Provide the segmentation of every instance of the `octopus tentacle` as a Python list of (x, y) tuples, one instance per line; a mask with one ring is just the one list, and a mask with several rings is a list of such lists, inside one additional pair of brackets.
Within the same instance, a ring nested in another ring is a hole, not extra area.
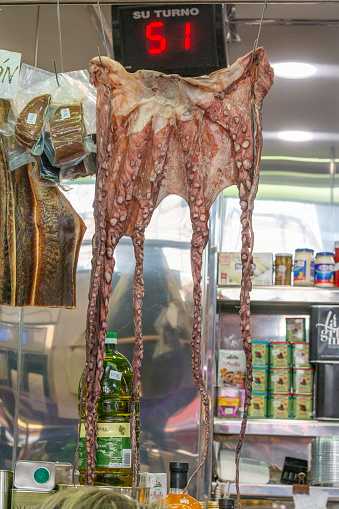
[[(143, 250), (144, 240), (145, 236), (144, 229), (141, 225), (131, 236), (134, 248), (136, 263), (133, 284), (133, 313), (135, 328), (135, 343), (133, 359), (133, 375), (131, 401), (131, 416), (130, 421), (132, 458), (138, 457), (137, 440), (135, 431), (136, 429), (136, 412), (135, 407), (139, 393), (140, 379), (140, 372), (143, 355), (142, 324), (142, 299), (144, 295), (143, 264), (144, 255)], [(133, 461), (132, 493), (132, 497), (135, 498), (138, 472), (138, 461)]]
[(204, 421), (205, 425), (204, 432), (204, 447), (202, 459), (196, 470), (193, 473), (187, 483), (186, 490), (191, 480), (204, 464), (207, 458), (210, 435), (210, 401), (203, 377), (202, 373), (201, 358), (202, 317), (202, 292), (201, 287), (202, 273), (202, 261), (203, 251), (208, 241), (209, 230), (206, 222), (199, 221), (199, 223), (193, 220), (193, 231), (191, 243), (191, 269), (193, 280), (194, 315), (191, 344), (192, 348), (192, 369), (195, 383), (200, 393), (204, 411)]

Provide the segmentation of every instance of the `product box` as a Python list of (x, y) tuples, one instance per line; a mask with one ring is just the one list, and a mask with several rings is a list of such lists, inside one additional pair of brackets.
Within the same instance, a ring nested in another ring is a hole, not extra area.
[(291, 347), (290, 343), (286, 342), (270, 342), (270, 363), (271, 367), (290, 367), (291, 361)]
[(292, 399), (291, 394), (279, 394), (271, 393), (268, 398), (268, 418), (286, 419), (290, 418), (291, 414), (292, 406), (291, 407)]
[(299, 369), (293, 369), (293, 394), (313, 394), (313, 368), (307, 368), (303, 369), (297, 368)]
[(313, 419), (313, 394), (298, 394), (293, 396), (292, 409), (292, 419)]
[(291, 388), (291, 368), (271, 368), (269, 371), (269, 384), (268, 382), (269, 391), (275, 393), (286, 393), (290, 392)]
[(241, 389), (234, 387), (218, 387), (218, 394), (217, 413), (218, 417), (235, 417), (239, 416), (239, 411), (241, 399)]
[(269, 363), (269, 346), (268, 342), (264, 341), (252, 341), (252, 363), (253, 367), (268, 367)]
[(267, 416), (267, 393), (257, 393), (253, 392), (252, 395), (251, 400), (251, 404), (249, 408), (248, 418), (266, 418)]
[(309, 358), (310, 362), (322, 362), (339, 361), (339, 306), (311, 306), (310, 325), (310, 345)]
[(291, 344), (292, 348), (292, 364), (293, 368), (303, 368), (310, 367), (309, 360), (309, 344), (305, 342), (297, 342)]
[[(218, 258), (219, 261), (218, 266), (218, 285), (221, 286), (232, 285), (239, 286), (241, 282), (242, 274), (241, 252), (220, 252)], [(264, 286), (273, 284), (273, 253), (253, 253), (253, 264), (254, 274), (251, 279), (254, 286)]]
[(167, 473), (140, 473), (140, 477), (139, 486), (142, 488), (150, 488), (149, 502), (156, 502), (163, 498), (167, 495)]
[(242, 389), (245, 387), (246, 371), (246, 359), (244, 351), (240, 350), (226, 350), (222, 349), (219, 350), (218, 371), (218, 387), (237, 387)]
[(286, 318), (286, 341), (293, 342), (300, 342), (306, 340), (306, 329), (305, 322), (306, 322), (305, 318)]
[(268, 368), (257, 367), (253, 367), (253, 375), (252, 388), (253, 392), (260, 393), (265, 393), (267, 392), (268, 372)]
[(329, 363), (319, 363), (316, 368), (315, 412), (315, 417), (318, 419), (330, 419), (339, 420), (339, 407), (338, 403), (339, 399), (339, 364)]

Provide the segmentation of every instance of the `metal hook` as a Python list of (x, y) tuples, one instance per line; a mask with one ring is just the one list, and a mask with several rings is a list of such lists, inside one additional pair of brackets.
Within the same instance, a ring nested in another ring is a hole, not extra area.
[(101, 58), (99, 47), (100, 46), (97, 46), (98, 54), (100, 63), (103, 67), (103, 64)]
[(56, 63), (54, 59), (53, 63), (54, 61), (54, 67), (56, 79), (58, 85), (60, 88), (60, 84), (58, 79), (58, 75), (56, 67)]

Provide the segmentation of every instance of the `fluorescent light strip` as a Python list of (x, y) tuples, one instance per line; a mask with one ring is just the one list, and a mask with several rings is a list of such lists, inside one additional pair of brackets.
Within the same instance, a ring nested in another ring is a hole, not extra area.
[(317, 68), (313, 65), (305, 63), (299, 62), (282, 62), (280, 63), (272, 64), (274, 71), (276, 76), (288, 79), (303, 79), (308, 78), (314, 76), (317, 72)]

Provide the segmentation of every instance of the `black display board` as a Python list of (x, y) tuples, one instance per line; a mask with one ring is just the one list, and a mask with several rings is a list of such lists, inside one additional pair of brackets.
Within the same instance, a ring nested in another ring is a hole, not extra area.
[(135, 6), (112, 6), (113, 40), (115, 59), (121, 63), (129, 72), (134, 72), (139, 69), (149, 69), (171, 74), (175, 73), (185, 76), (195, 76), (209, 73), (220, 68), (226, 67), (225, 46), (222, 27), (221, 5), (205, 4), (154, 4), (150, 6), (139, 4)]
[(310, 362), (322, 362), (339, 361), (339, 306), (311, 306), (310, 325), (310, 345), (309, 356)]

